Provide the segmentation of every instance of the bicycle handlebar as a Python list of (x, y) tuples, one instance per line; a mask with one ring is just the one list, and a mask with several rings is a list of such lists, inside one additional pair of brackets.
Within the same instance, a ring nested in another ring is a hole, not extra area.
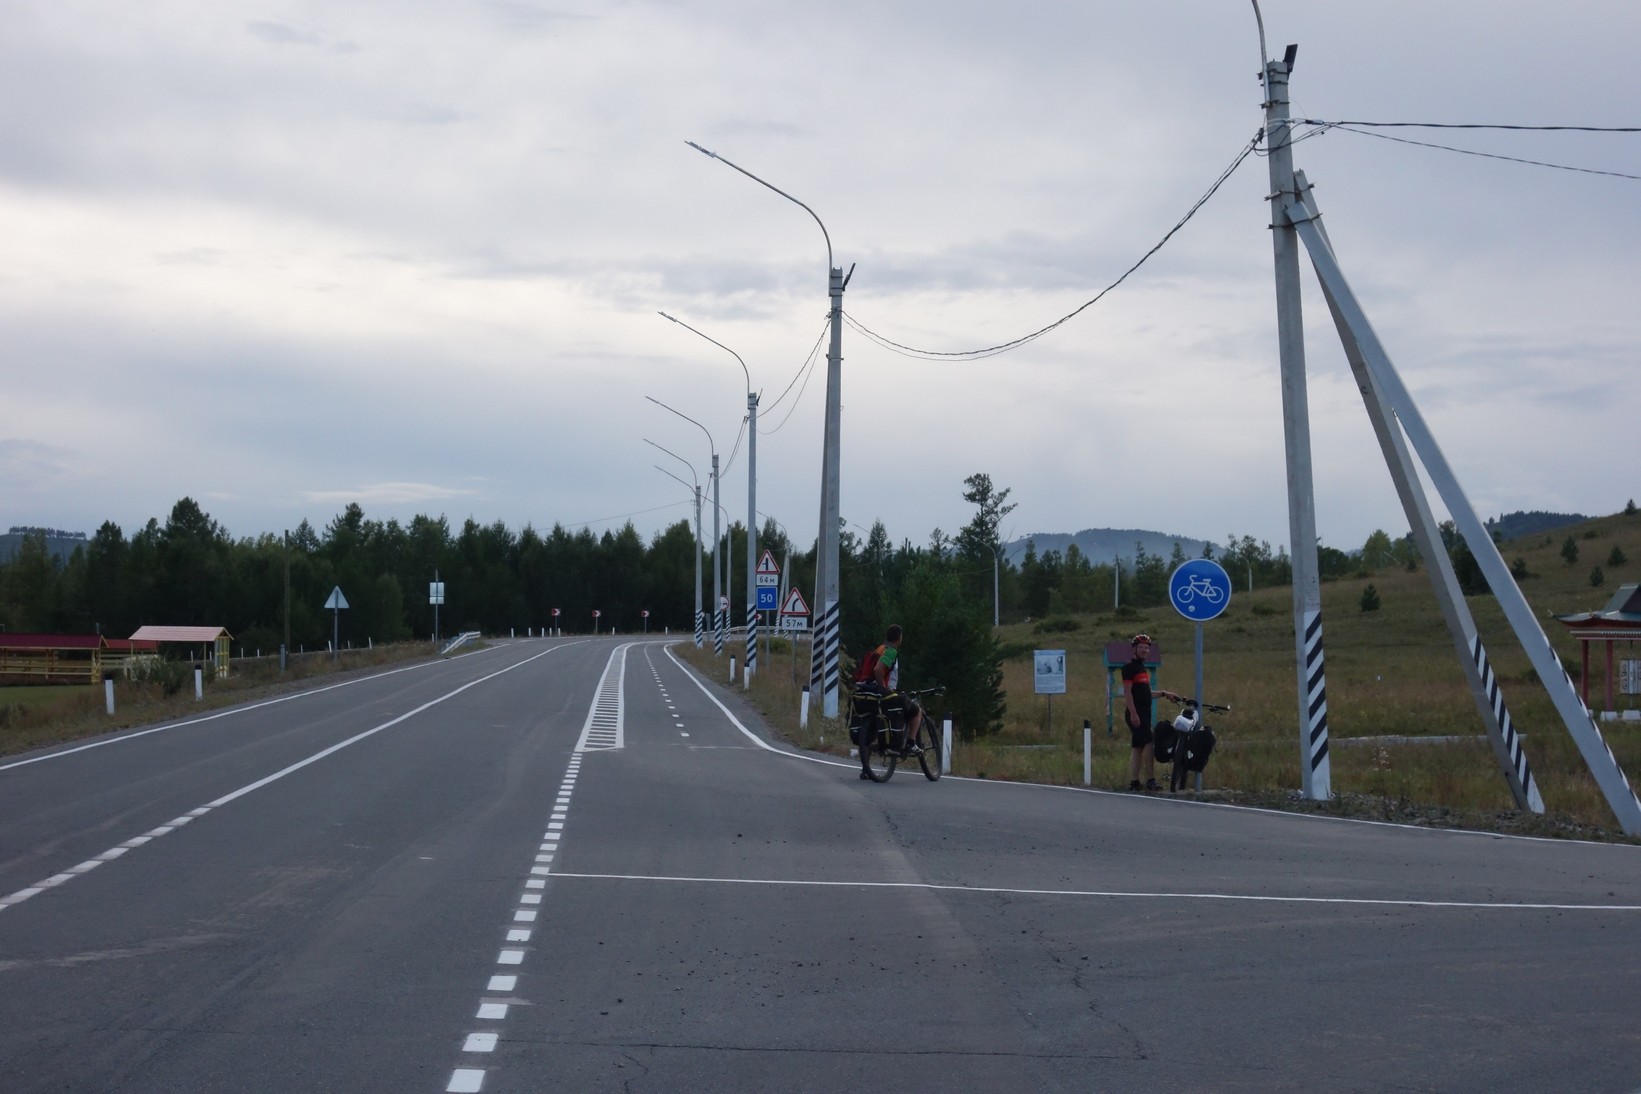
[(1166, 691), (1160, 690), (1156, 693), (1182, 705), (1194, 705), (1203, 710), (1218, 713), (1231, 713), (1231, 706), (1221, 705), (1201, 702), (1197, 699)]

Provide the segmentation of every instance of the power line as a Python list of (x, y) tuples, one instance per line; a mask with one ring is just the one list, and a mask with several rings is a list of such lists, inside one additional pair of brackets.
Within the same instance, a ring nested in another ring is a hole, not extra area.
[(680, 505), (692, 504), (687, 498), (685, 501), (676, 502), (628, 513), (596, 518), (587, 521), (568, 523), (560, 526), (566, 528), (590, 528), (591, 525), (604, 523), (674, 508)]
[(759, 408), (767, 413), (773, 411), (786, 397), (794, 385), (812, 363), (829, 329), (829, 320), (823, 326), (815, 343), (805, 360), (799, 367), (794, 376), (782, 393), (774, 402), (765, 407)]
[[(1369, 131), (1355, 126), (1365, 123), (1315, 121), (1307, 119), (1300, 123), (1317, 127), (1303, 137), (1316, 136), (1336, 129), (1362, 136), (1478, 157), (1581, 173), (1641, 181), (1641, 175), (1575, 166), (1462, 148)], [(1569, 130), (1599, 132), (1641, 132), (1641, 129), (1597, 129), (1593, 127), (1549, 126), (1541, 127), (1462, 125), (1446, 125), (1439, 128)], [(1381, 126), (1400, 125), (1412, 125), (1416, 123), (1373, 123)]]
[(1385, 122), (1346, 120), (1327, 122), (1310, 119), (1294, 119), (1296, 124), (1347, 126), (1382, 128), (1416, 128), (1521, 131), (1563, 131), (1609, 133), (1641, 133), (1641, 127), (1611, 127), (1576, 125), (1533, 125), (1478, 123)]
[(967, 351), (941, 351), (917, 348), (894, 341), (868, 328), (846, 312), (843, 317), (851, 327), (881, 347), (905, 356), (928, 360), (954, 359), (977, 360), (1019, 348), (1064, 324), (1090, 307), (1120, 285), (1163, 247), (1202, 207), (1258, 146), (1263, 137), (1262, 132), (1247, 143), (1207, 190), (1156, 244), (1147, 251), (1114, 281), (1085, 303), (1061, 318), (1031, 333), (1001, 344)]
[[(790, 419), (799, 405), (806, 390), (809, 379), (813, 374), (815, 364), (818, 360), (818, 350), (821, 343), (818, 339), (802, 371), (803, 382), (799, 389), (796, 397), (779, 424), (769, 430), (760, 430), (761, 434), (768, 436), (778, 432)], [(822, 339), (828, 331), (823, 329)]]

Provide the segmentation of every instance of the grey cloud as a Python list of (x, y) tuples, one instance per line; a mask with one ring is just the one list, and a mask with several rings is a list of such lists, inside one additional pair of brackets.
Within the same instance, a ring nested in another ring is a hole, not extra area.
[(284, 24), (268, 21), (251, 21), (246, 24), (246, 29), (254, 36), (269, 43), (279, 45), (296, 45), (317, 46), (321, 41), (315, 32), (299, 30)]
[(491, 14), (494, 21), (504, 29), (517, 32), (540, 33), (561, 25), (594, 21), (594, 16), (510, 0), (489, 0), (485, 7)]

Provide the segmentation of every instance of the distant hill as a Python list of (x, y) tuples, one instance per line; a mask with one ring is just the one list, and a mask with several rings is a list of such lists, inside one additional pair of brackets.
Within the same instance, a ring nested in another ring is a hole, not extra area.
[(1136, 542), (1149, 554), (1170, 558), (1176, 542), (1188, 559), (1200, 556), (1207, 541), (1155, 531), (1134, 529), (1087, 529), (1074, 533), (1037, 533), (1014, 540), (1005, 545), (1005, 558), (1017, 564), (1024, 553), (1028, 542), (1034, 542), (1039, 557), (1054, 549), (1064, 554), (1068, 545), (1075, 543), (1080, 551), (1094, 563), (1109, 562), (1116, 556), (1131, 562), (1136, 556)]
[(1517, 511), (1485, 521), (1486, 527), (1497, 539), (1510, 540), (1586, 521), (1592, 518), (1579, 514), (1568, 514), (1539, 511)]

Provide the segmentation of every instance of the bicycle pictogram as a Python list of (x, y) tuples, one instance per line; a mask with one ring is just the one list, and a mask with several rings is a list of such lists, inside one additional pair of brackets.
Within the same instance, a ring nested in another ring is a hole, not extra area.
[(1207, 575), (1190, 576), (1187, 584), (1177, 590), (1176, 599), (1182, 604), (1191, 602), (1193, 598), (1199, 595), (1210, 604), (1219, 604), (1224, 598), (1225, 594), (1223, 590), (1217, 587)]

